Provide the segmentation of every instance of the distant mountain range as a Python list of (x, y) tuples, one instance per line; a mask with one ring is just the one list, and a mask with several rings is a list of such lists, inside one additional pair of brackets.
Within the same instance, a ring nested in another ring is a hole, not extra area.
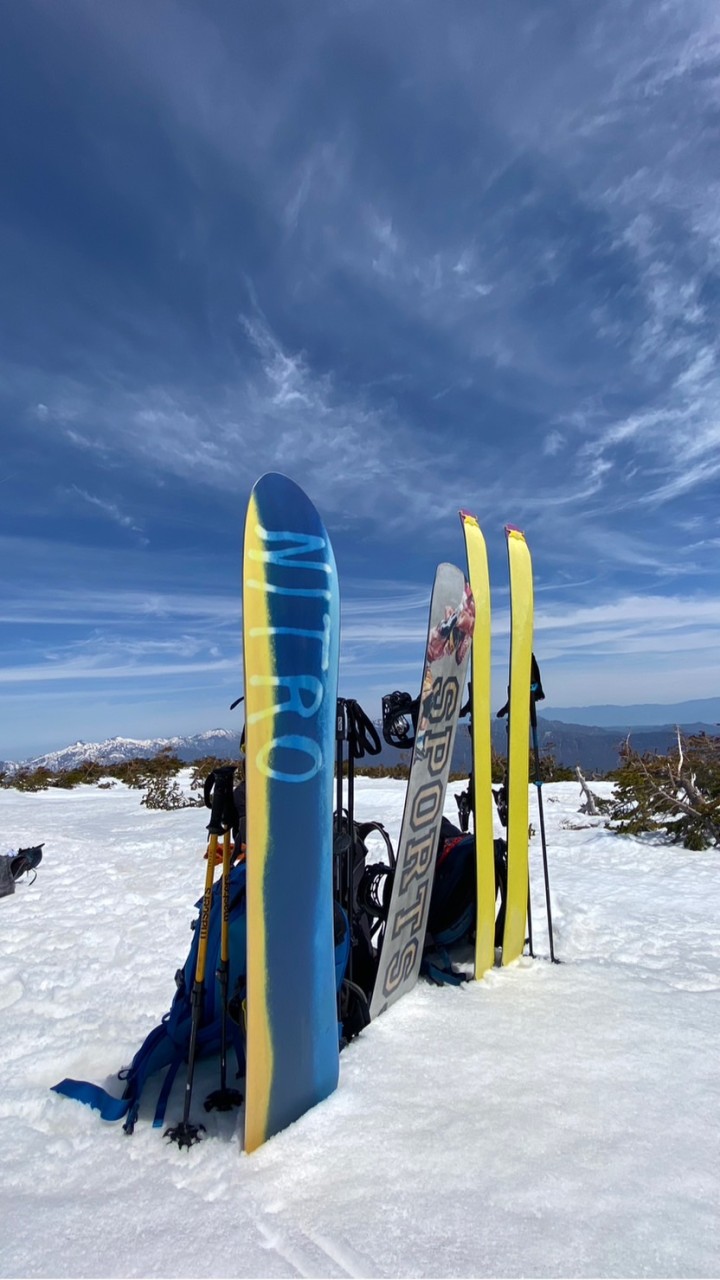
[[(558, 763), (573, 767), (578, 763), (585, 774), (604, 774), (619, 767), (619, 749), (629, 735), (633, 749), (640, 753), (653, 752), (664, 754), (676, 743), (676, 724), (644, 726), (624, 726), (612, 728), (568, 723), (538, 717), (538, 736), (541, 749), (547, 749)], [(718, 726), (700, 722), (680, 725), (686, 735), (705, 733), (710, 736), (720, 735)]]
[[(676, 743), (676, 728), (675, 724), (613, 728), (598, 726), (566, 723), (538, 716), (538, 742), (541, 753), (551, 754), (557, 763), (573, 768), (578, 765), (587, 776), (604, 775), (618, 767), (620, 749), (629, 734), (633, 748), (640, 753), (653, 752), (664, 754)], [(453, 759), (453, 768), (458, 771), (470, 769), (471, 751), (469, 734), (461, 731), (457, 736)], [(496, 751), (504, 755), (506, 748), (506, 720), (492, 722), (492, 740)], [(720, 734), (720, 729), (700, 722), (683, 726), (684, 731), (689, 734), (705, 732), (710, 735)]]
[(596, 705), (567, 708), (544, 705), (543, 710), (546, 718), (568, 724), (616, 728), (646, 728), (679, 724), (685, 726), (701, 723), (718, 727), (720, 720), (720, 696), (668, 704)]
[[(558, 763), (573, 767), (578, 764), (586, 775), (603, 774), (619, 766), (619, 747), (630, 732), (633, 747), (641, 753), (653, 751), (664, 753), (675, 743), (677, 723), (688, 733), (704, 733), (720, 736), (720, 725), (700, 720), (684, 720), (671, 716), (662, 724), (629, 724), (625, 722), (612, 726), (572, 722), (538, 716), (538, 738), (541, 751), (549, 751)], [(237, 730), (215, 729), (195, 735), (140, 740), (117, 737), (98, 743), (77, 742), (63, 749), (22, 762), (23, 767), (45, 767), (53, 771), (71, 768), (89, 758), (103, 764), (119, 763), (138, 757), (148, 758), (167, 748), (188, 764), (207, 755), (227, 759), (239, 758), (239, 735)], [(458, 772), (469, 771), (471, 758), (470, 738), (465, 724), (461, 724), (456, 740), (453, 758), (453, 769)], [(399, 752), (383, 742), (381, 755), (363, 759), (362, 765), (388, 765), (409, 762), (410, 752)], [(492, 724), (493, 742), (497, 752), (504, 753), (506, 741), (506, 721), (495, 719)], [(707, 708), (708, 703), (720, 703), (717, 699), (662, 708), (669, 713), (685, 706)], [(595, 712), (633, 711), (637, 708), (588, 708)], [(3, 768), (12, 770), (18, 767), (18, 762), (6, 762)]]

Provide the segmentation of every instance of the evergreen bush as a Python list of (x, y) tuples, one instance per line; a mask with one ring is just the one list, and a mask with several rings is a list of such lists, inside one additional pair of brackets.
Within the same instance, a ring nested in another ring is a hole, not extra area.
[(633, 835), (663, 831), (670, 841), (696, 851), (720, 845), (720, 738), (703, 734), (686, 737), (678, 730), (676, 746), (666, 755), (651, 753), (640, 754), (633, 750), (629, 737), (621, 749), (622, 767), (617, 771), (609, 827), (619, 832)]

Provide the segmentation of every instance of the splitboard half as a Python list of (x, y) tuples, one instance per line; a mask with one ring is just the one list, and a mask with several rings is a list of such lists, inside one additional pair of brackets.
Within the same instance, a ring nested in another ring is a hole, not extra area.
[(333, 769), (339, 646), (339, 590), (332, 546), (319, 514), (304, 492), (287, 477), (270, 472), (259, 479), (252, 492), (246, 516), (243, 567), (243, 631), (246, 719), (247, 893), (247, 1012), (245, 1148), (249, 1153), (335, 1090), (338, 1078), (338, 1032), (334, 959), (332, 862)]
[(376, 980), (370, 1005), (371, 1018), (375, 1018), (415, 985), (420, 969), (434, 874), (436, 854), (452, 754), (474, 626), (474, 602), (462, 571), (451, 564), (440, 564), (437, 569), (431, 602), (428, 636), (417, 728), (402, 822), (391, 897)]
[(496, 901), (492, 778), (491, 717), (491, 613), (488, 562), (485, 540), (476, 517), (467, 511), (459, 511), (465, 540), (469, 582), (475, 604), (475, 625), (470, 663), (471, 681), (471, 722), (473, 767), (472, 808), (476, 853), (477, 915), (475, 954), (475, 977), (480, 979), (494, 964), (495, 909)]
[(525, 942), (529, 886), (529, 763), (530, 741), (530, 690), (533, 637), (533, 583), (530, 553), (523, 533), (512, 526), (506, 526), (506, 534), (509, 569), (511, 616), (508, 730), (508, 770), (507, 793), (508, 813), (507, 836), (508, 873), (507, 882), (507, 902), (502, 955), (502, 965), (510, 964), (522, 954)]

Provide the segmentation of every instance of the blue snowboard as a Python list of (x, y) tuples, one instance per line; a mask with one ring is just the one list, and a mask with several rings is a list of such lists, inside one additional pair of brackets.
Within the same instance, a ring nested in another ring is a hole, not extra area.
[(304, 492), (286, 476), (270, 473), (260, 478), (252, 492), (246, 517), (243, 571), (243, 627), (246, 721), (247, 889), (247, 1053), (245, 1150), (251, 1152), (332, 1092), (337, 1085), (339, 1065), (332, 892), (333, 778), (339, 647), (339, 591), (333, 550), (320, 516)]

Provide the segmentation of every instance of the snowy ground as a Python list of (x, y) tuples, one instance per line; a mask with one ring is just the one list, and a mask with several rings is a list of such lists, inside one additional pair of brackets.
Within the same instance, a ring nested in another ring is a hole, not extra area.
[[(191, 909), (202, 885), (206, 815), (200, 810), (149, 814), (122, 786), (25, 795), (0, 790), (0, 831), (5, 848), (47, 841), (37, 881), (0, 902), (0, 1170), (3, 1208), (0, 1272), (3, 1276), (717, 1276), (720, 1272), (720, 1089), (718, 1069), (720, 1014), (720, 853), (696, 854), (608, 834), (599, 821), (581, 817), (576, 783), (544, 787), (558, 966), (529, 958), (462, 989), (419, 986), (342, 1053), (340, 1087), (334, 1096), (249, 1158), (241, 1152), (237, 1117), (211, 1115), (206, 1139), (188, 1152), (166, 1144), (143, 1115), (131, 1139), (91, 1110), (48, 1091), (65, 1074), (107, 1083), (171, 1003), (174, 971), (188, 952)], [(396, 838), (404, 799), (402, 783), (358, 782), (357, 816), (381, 818)], [(535, 946), (547, 956), (538, 839), (533, 840)], [(183, 1110), (176, 1087), (167, 1119)], [(206, 1081), (197, 1076), (196, 1098), (204, 1098)]]

